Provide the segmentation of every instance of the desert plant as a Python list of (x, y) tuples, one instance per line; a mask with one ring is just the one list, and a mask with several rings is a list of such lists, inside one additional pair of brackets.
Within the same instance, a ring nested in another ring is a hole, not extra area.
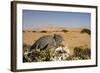
[(85, 49), (79, 47), (75, 47), (74, 50), (74, 58), (77, 59), (75, 58), (80, 59), (89, 59), (91, 56), (91, 50), (89, 48), (85, 48)]
[(64, 48), (60, 49), (61, 47), (59, 49), (53, 48), (42, 50), (38, 49), (34, 49), (26, 55), (23, 56), (24, 62), (39, 62), (48, 61), (61, 60), (66, 60), (67, 56), (67, 53), (65, 49)]
[(33, 31), (31, 32), (35, 32), (37, 31)]
[(83, 51), (81, 48), (77, 47), (75, 47), (74, 50), (74, 56), (81, 56), (81, 55)]
[(91, 58), (91, 50), (89, 48), (85, 48), (83, 52), (84, 56), (87, 58)]
[(47, 31), (43, 30), (39, 32), (43, 33), (47, 33)]
[(83, 30), (79, 33), (86, 33), (90, 35), (91, 33), (92, 32), (88, 29), (81, 29)]
[[(50, 61), (50, 57), (49, 52), (50, 51), (46, 50), (45, 50), (36, 49), (32, 50), (32, 52), (28, 54), (28, 58), (32, 59), (31, 60), (31, 62), (37, 62), (46, 61)], [(27, 61), (28, 63), (28, 60)]]
[(69, 31), (65, 29), (62, 29), (64, 30), (60, 30), (65, 33)]
[(25, 31), (23, 30), (23, 32), (27, 32)]

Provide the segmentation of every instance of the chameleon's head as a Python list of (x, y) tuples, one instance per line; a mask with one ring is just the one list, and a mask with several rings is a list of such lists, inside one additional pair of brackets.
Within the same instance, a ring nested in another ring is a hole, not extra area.
[(62, 36), (57, 34), (56, 35), (55, 33), (53, 38), (55, 39), (57, 46), (61, 44), (63, 40), (64, 40)]

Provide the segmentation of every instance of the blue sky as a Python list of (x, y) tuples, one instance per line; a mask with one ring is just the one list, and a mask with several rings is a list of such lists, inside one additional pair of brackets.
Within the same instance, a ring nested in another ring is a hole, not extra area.
[(89, 13), (84, 13), (80, 12), (82, 13), (76, 12), (63, 12), (49, 11), (43, 11), (29, 10), (23, 10), (23, 17), (22, 15), (23, 19), (23, 29), (25, 30), (26, 29), (30, 29), (40, 27), (53, 26), (51, 27), (55, 26), (54, 27), (56, 26), (59, 27), (74, 28), (81, 28), (79, 27), (84, 28), (90, 28), (90, 23), (91, 25), (90, 21), (91, 23), (91, 14)]

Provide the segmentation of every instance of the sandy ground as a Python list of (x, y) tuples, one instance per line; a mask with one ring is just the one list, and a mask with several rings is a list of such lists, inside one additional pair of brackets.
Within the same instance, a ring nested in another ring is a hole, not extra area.
[[(80, 32), (82, 29), (77, 28), (79, 29), (74, 28), (76, 29), (68, 29), (67, 28), (68, 32), (64, 32), (60, 31), (63, 29), (56, 29), (52, 28), (54, 29), (48, 28), (50, 29), (47, 28), (45, 29), (41, 29), (37, 30), (39, 29), (35, 30), (37, 29), (33, 30), (28, 31), (30, 30), (24, 30), (23, 33), (23, 43), (30, 45), (31, 45), (38, 39), (42, 36), (47, 35), (53, 35), (55, 32), (55, 34), (59, 34), (59, 35), (63, 36), (64, 39), (63, 44), (64, 45), (68, 47), (71, 53), (72, 54), (73, 54), (73, 50), (75, 47), (90, 48), (91, 48), (90, 45), (91, 47), (90, 43), (91, 45), (91, 37), (90, 39), (91, 36), (85, 33), (80, 33)], [(46, 30), (48, 32), (44, 33), (39, 32), (43, 30)], [(32, 31), (36, 31), (37, 32), (32, 32)]]

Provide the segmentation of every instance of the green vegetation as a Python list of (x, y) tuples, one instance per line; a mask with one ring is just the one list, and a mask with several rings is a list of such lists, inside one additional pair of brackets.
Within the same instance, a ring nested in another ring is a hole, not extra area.
[(32, 55), (31, 55), (34, 59), (31, 61), (41, 62), (42, 61), (46, 61), (47, 59), (48, 54), (46, 50), (41, 50), (41, 51), (37, 49), (38, 50), (34, 50), (32, 51)]
[(28, 54), (28, 58), (26, 59), (27, 61), (25, 62), (29, 62), (28, 59), (29, 57), (31, 60), (31, 62), (37, 62), (50, 61), (50, 50), (43, 50), (35, 49), (33, 50), (32, 51), (32, 52)]
[[(59, 54), (58, 52), (56, 55), (54, 55), (55, 48), (42, 50), (38, 49), (34, 49), (30, 52), (29, 50), (31, 46), (24, 43), (23, 46), (24, 51), (23, 56), (23, 62), (40, 62), (47, 61), (51, 61), (51, 58), (54, 56), (57, 56), (58, 58)], [(91, 57), (91, 49), (89, 48), (75, 47), (73, 51), (73, 55), (70, 55), (70, 56), (65, 59), (67, 60), (84, 60), (92, 58)], [(28, 55), (24, 54), (26, 51), (31, 53), (26, 54)], [(63, 47), (65, 46), (63, 45), (59, 45)]]
[(91, 35), (91, 31), (88, 29), (81, 29), (83, 30), (79, 33), (86, 33), (90, 35)]

